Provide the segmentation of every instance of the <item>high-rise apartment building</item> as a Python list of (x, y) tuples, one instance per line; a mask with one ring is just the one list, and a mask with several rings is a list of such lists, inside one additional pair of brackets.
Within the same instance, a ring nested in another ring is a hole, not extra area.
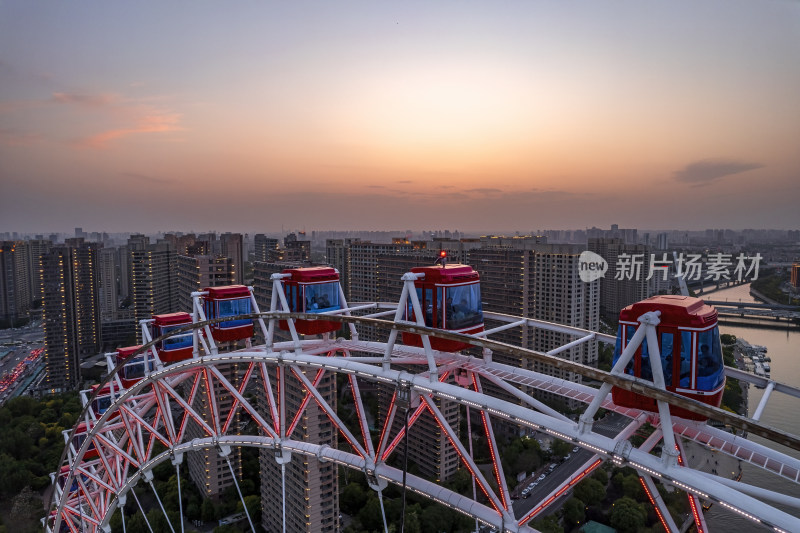
[(136, 323), (144, 319), (149, 319), (155, 314), (170, 313), (176, 311), (178, 295), (175, 271), (176, 255), (168, 242), (160, 242), (156, 244), (149, 244), (149, 238), (145, 241), (141, 239), (132, 242), (133, 237), (127, 242), (130, 253), (131, 273), (131, 297)]
[(281, 260), (285, 261), (306, 262), (311, 261), (311, 241), (298, 239), (297, 234), (291, 233), (284, 238), (284, 248)]
[[(338, 468), (334, 462), (320, 462), (317, 458), (295, 454), (286, 465), (285, 492), (282, 483), (281, 466), (275, 461), (275, 453), (271, 450), (265, 450), (260, 453), (262, 507), (263, 505), (262, 526), (266, 531), (283, 531), (283, 516), (282, 503), (286, 505), (286, 531), (309, 533), (323, 533), (339, 531), (339, 503)], [(312, 400), (301, 417), (291, 438), (336, 448), (338, 444), (338, 433), (323, 410)], [(292, 376), (287, 376), (285, 393), (287, 413), (296, 413), (304, 397), (304, 386)], [(331, 373), (325, 373), (316, 388), (330, 406), (336, 409), (336, 377)], [(260, 398), (262, 405), (266, 406), (264, 398)], [(273, 391), (277, 385), (273, 382)], [(263, 392), (263, 386), (258, 389)]]
[(225, 233), (220, 236), (220, 254), (230, 260), (230, 266), (232, 274), (232, 280), (234, 284), (244, 284), (244, 263), (243, 238), (240, 233)]
[[(282, 501), (286, 503), (287, 522), (285, 530), (301, 532), (328, 532), (339, 531), (338, 522), (339, 509), (337, 468), (332, 462), (320, 463), (316, 458), (294, 455), (286, 467), (285, 501), (283, 493), (281, 468), (275, 460), (274, 451), (266, 450), (260, 452), (262, 506), (263, 507), (262, 526), (267, 531), (282, 531)], [(336, 430), (323, 410), (313, 400), (308, 405), (292, 436), (295, 439), (336, 447), (338, 438)], [(271, 275), (287, 268), (299, 268), (310, 264), (297, 261), (263, 262), (257, 260), (254, 264), (254, 292), (257, 303), (262, 311), (269, 311), (272, 292)], [(304, 386), (290, 374), (286, 380), (286, 395), (287, 409), (290, 419), (299, 408), (304, 396)], [(329, 374), (323, 377), (317, 388), (330, 406), (336, 408), (336, 377)], [(263, 386), (258, 386), (259, 402), (265, 415), (267, 410)], [(288, 333), (276, 328), (276, 340), (288, 340)], [(273, 391), (277, 385), (273, 382)]]
[(42, 292), (42, 273), (40, 267), (40, 259), (43, 254), (47, 252), (52, 245), (51, 241), (39, 238), (27, 241), (27, 256), (28, 279), (30, 286), (30, 296), (33, 301), (37, 300), (41, 301), (43, 297)]
[[(593, 330), (599, 328), (599, 285), (597, 281), (586, 283), (579, 279), (578, 260), (583, 247), (569, 244), (544, 244), (523, 240), (507, 242), (500, 246), (476, 249), (469, 251), (469, 263), (481, 274), (481, 292), (484, 311), (501, 313), (538, 319)], [(492, 338), (518, 346), (545, 352), (575, 339), (565, 334), (538, 329), (514, 328), (495, 334)], [(561, 372), (554, 367), (496, 352), (492, 357), (499, 362), (533, 370), (576, 382), (581, 380), (580, 375)], [(594, 366), (597, 362), (597, 343), (585, 343), (561, 353), (557, 356), (576, 362)], [(536, 391), (528, 391), (548, 400), (556, 400)], [(487, 320), (487, 328), (497, 325)]]
[(379, 300), (379, 275), (378, 258), (387, 255), (407, 255), (413, 252), (414, 246), (409, 242), (403, 240), (390, 243), (375, 243), (368, 241), (362, 241), (352, 242), (348, 248), (348, 258), (347, 273), (349, 284), (348, 302), (373, 302)]
[(209, 287), (237, 284), (235, 277), (235, 268), (232, 260), (228, 257), (223, 256), (201, 255), (189, 256), (180, 254), (177, 258), (177, 289), (179, 302), (177, 310), (190, 312), (192, 308), (191, 293)]
[[(187, 453), (187, 462), (190, 477), (203, 496), (207, 498), (218, 499), (227, 488), (233, 486), (234, 475), (238, 480), (242, 480), (241, 461), (241, 448), (233, 447), (227, 457), (221, 456), (216, 448), (207, 448)], [(200, 416), (209, 424), (213, 424), (212, 409), (216, 409), (220, 420), (227, 420), (233, 406), (233, 397), (221, 388), (217, 379), (213, 381), (213, 388), (209, 396), (205, 382), (201, 382), (194, 406)], [(238, 364), (217, 365), (217, 367), (224, 377), (235, 386), (239, 386), (241, 379)], [(190, 419), (187, 426), (187, 434), (189, 438), (200, 438), (208, 436), (196, 421)], [(235, 413), (228, 433), (234, 433), (241, 423), (239, 414)], [(214, 405), (209, 402), (209, 397), (213, 397)]]
[(116, 249), (112, 248), (101, 248), (98, 253), (98, 302), (102, 321), (115, 321), (118, 308), (118, 286), (117, 282), (118, 262), (118, 254)]
[(98, 288), (97, 279), (97, 246), (92, 243), (84, 243), (82, 239), (67, 239), (66, 245), (54, 247), (40, 257), (43, 282), (43, 310), (45, 341), (45, 387), (53, 391), (74, 390), (80, 383), (80, 363), (86, 357), (94, 355), (99, 351), (101, 342), (100, 315), (97, 303)]
[(256, 234), (254, 237), (254, 261), (266, 262), (274, 259), (269, 254), (279, 249), (279, 242), (277, 238), (270, 238), (263, 234)]
[(604, 258), (608, 264), (608, 270), (605, 275), (600, 281), (600, 304), (602, 312), (610, 316), (617, 316), (620, 310), (626, 306), (648, 297), (649, 291), (648, 277), (650, 262), (650, 250), (648, 246), (639, 244), (627, 243), (622, 238), (590, 238), (588, 242), (588, 249)]
[(14, 321), (27, 318), (27, 314), (32, 299), (30, 290), (27, 245), (21, 241), (0, 241), (0, 322), (14, 323)]

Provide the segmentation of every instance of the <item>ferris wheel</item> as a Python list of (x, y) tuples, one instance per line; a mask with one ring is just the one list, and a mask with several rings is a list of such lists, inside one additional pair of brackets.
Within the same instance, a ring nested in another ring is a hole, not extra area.
[[(100, 385), (81, 393), (85, 408), (76, 426), (65, 434), (66, 445), (58, 472), (53, 474), (53, 503), (44, 525), (48, 533), (110, 531), (111, 516), (120, 511), (124, 530), (126, 502), (133, 498), (137, 512), (146, 513), (133, 488), (140, 483), (148, 486), (173, 531), (184, 530), (183, 508), (179, 510), (179, 523), (170, 522), (153, 482), (153, 468), (168, 461), (175, 467), (180, 491), (180, 471), (187, 453), (206, 449), (227, 467), (241, 499), (233, 451), (243, 446), (269, 450), (286, 486), (286, 466), (295, 455), (363, 472), (380, 501), (385, 532), (389, 529), (383, 505), (383, 490), (392, 483), (503, 532), (535, 531), (529, 523), (561, 502), (566, 493), (605, 462), (633, 468), (666, 531), (681, 531), (656, 488), (659, 483), (685, 490), (698, 531), (707, 531), (702, 502), (715, 503), (770, 531), (800, 531), (800, 519), (775, 505), (800, 509), (800, 499), (692, 468), (683, 448), (688, 441), (752, 464), (791, 483), (800, 483), (800, 460), (742, 437), (743, 430), (800, 450), (800, 438), (758, 422), (772, 391), (800, 396), (800, 391), (771, 381), (756, 414), (749, 419), (718, 408), (725, 375), (758, 383), (757, 377), (715, 364), (716, 312), (694, 299), (645, 301), (626, 310), (617, 336), (526, 318), (484, 312), (481, 307), (479, 276), (468, 266), (442, 264), (414, 269), (405, 275), (399, 303), (347, 303), (335, 269), (324, 267), (300, 268), (273, 274), (270, 310), (261, 313), (251, 288), (240, 286), (214, 287), (193, 294), (193, 312), (157, 316), (141, 324), (143, 344), (106, 355), (110, 373)], [(569, 442), (583, 457), (570, 474), (523, 506), (513, 500), (495, 436), (499, 424)], [(461, 494), (396, 464), (395, 456), (407, 456), (408, 433), (423, 415), (431, 417), (473, 481), (471, 494)], [(543, 353), (491, 339), (511, 327), (567, 334), (571, 340)], [(614, 367), (609, 373), (564, 359), (560, 354), (592, 342), (615, 345)], [(441, 406), (446, 401), (465, 409), (470, 434), (479, 433), (488, 445), (491, 469), (481, 469), (474, 458), (471, 434), (465, 443)], [(337, 438), (323, 444), (295, 439), (302, 414), (314, 404), (334, 428)], [(352, 397), (357, 422), (345, 424), (322, 381), (325, 375), (344, 376)], [(378, 432), (371, 433), (362, 388), (376, 384), (389, 391), (390, 400)], [(600, 382), (600, 388), (496, 361), (495, 354), (508, 354)], [(544, 391), (585, 407), (576, 421), (536, 399), (533, 391)], [(627, 423), (614, 434), (597, 430), (596, 421), (601, 409), (622, 415)], [(636, 448), (628, 439), (647, 422), (656, 429)], [(359, 329), (383, 333), (380, 341), (359, 339)], [(293, 404), (286, 396), (292, 386), (303, 393)], [(708, 418), (722, 422), (728, 429), (708, 425)], [(286, 531), (286, 497), (280, 511)], [(344, 325), (348, 338), (333, 337)]]

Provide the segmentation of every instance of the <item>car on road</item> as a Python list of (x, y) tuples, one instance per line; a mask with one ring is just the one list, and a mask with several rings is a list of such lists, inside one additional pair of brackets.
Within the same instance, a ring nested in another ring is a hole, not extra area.
[(577, 453), (579, 450), (579, 446), (578, 448), (577, 446), (572, 449), (572, 453)]

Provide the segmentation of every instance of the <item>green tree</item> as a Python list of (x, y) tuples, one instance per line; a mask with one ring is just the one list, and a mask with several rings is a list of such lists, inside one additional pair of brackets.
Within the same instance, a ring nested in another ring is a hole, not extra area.
[(437, 533), (449, 531), (455, 526), (453, 518), (446, 508), (439, 505), (429, 505), (422, 511), (421, 519), (422, 531), (425, 533)]
[(580, 482), (574, 489), (574, 496), (589, 505), (598, 505), (606, 496), (606, 490), (605, 486), (595, 479), (591, 478), (587, 478)]
[(421, 525), (420, 520), (416, 512), (406, 513), (404, 531), (407, 533), (422, 533), (422, 529)]
[(537, 520), (532, 524), (534, 528), (542, 533), (564, 533), (564, 531), (555, 515), (549, 515), (545, 517)]
[(626, 497), (639, 501), (646, 499), (641, 483), (637, 474), (632, 474), (624, 477), (622, 484), (622, 489), (623, 493)]
[(383, 521), (379, 502), (377, 497), (370, 494), (370, 496), (368, 500), (361, 510), (357, 514), (357, 518), (361, 523), (363, 528), (368, 531), (379, 530), (383, 529)]
[(641, 530), (645, 525), (646, 517), (646, 513), (642, 505), (629, 497), (624, 497), (614, 502), (610, 517), (611, 526), (618, 530), (621, 533), (633, 533)]
[(342, 511), (348, 514), (353, 515), (357, 514), (364, 506), (367, 501), (368, 495), (360, 483), (354, 482), (347, 484), (340, 494), (340, 507)]
[(600, 467), (601, 468), (596, 468), (594, 472), (592, 473), (591, 478), (596, 480), (601, 483), (605, 488), (608, 483), (608, 472), (604, 468)]
[(572, 447), (570, 443), (560, 440), (555, 440), (551, 447), (552, 454), (557, 457), (564, 457), (569, 454)]
[(201, 505), (201, 519), (205, 522), (210, 522), (215, 520), (217, 515), (215, 507), (213, 502), (209, 499), (204, 499)]
[[(143, 513), (136, 513), (131, 516), (126, 517), (126, 533), (149, 533), (149, 529)], [(121, 522), (119, 531), (121, 531)]]
[(564, 519), (565, 523), (571, 526), (576, 526), (582, 523), (585, 519), (585, 503), (576, 497), (571, 498), (565, 503), (563, 508), (564, 512)]

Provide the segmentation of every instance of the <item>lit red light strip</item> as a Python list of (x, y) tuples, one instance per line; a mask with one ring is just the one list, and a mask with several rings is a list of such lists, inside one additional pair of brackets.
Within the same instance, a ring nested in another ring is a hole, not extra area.
[(602, 460), (598, 459), (557, 492), (531, 511), (531, 512), (518, 522), (518, 525), (522, 526), (536, 516), (540, 512), (549, 505), (596, 468), (598, 466), (602, 463)]
[[(501, 477), (498, 465), (498, 458), (496, 453), (493, 435), (489, 426), (490, 422), (485, 410), (481, 410), (480, 412), (489, 449), (492, 460), (493, 469), (498, 486), (500, 498), (504, 509), (508, 510), (508, 503), (505, 497), (505, 491), (503, 489), (504, 481)], [(471, 376), (474, 389), (476, 392), (480, 392), (480, 388), (478, 383), (476, 374), (472, 372)]]
[[(397, 446), (402, 440), (405, 433), (405, 429), (403, 426), (381, 457), (381, 460), (385, 462)], [(410, 429), (425, 409), (425, 405), (421, 402), (412, 415), (409, 420), (409, 429)], [(439, 382), (444, 382), (451, 372), (449, 371), (442, 374), (439, 379)]]
[[(300, 418), (307, 406), (312, 395), (309, 391), (307, 391), (302, 402), (291, 423), (286, 433), (286, 438), (290, 438), (297, 426)], [(318, 385), (324, 372), (324, 369), (319, 369), (312, 383), (315, 388)]]
[(669, 527), (656, 502), (643, 478), (640, 477), (639, 479), (642, 486), (646, 494), (658, 516), (658, 517), (664, 528), (666, 532), (670, 531)]
[[(325, 408), (319, 400), (315, 396), (308, 394), (326, 414), (333, 425), (335, 427), (339, 430), (339, 432), (345, 439), (350, 445), (354, 452), (363, 458), (365, 458), (364, 454), (362, 454), (359, 446), (348, 436), (348, 432), (344, 431), (342, 427), (333, 419)], [(293, 368), (292, 371), (298, 379), (300, 379), (296, 372)], [(291, 435), (287, 432), (287, 436)]]
[[(692, 494), (687, 492), (687, 494), (697, 530), (698, 533), (705, 533), (705, 530), (703, 528), (704, 521), (700, 516), (699, 509), (698, 511), (696, 497)], [(684, 465), (683, 457), (683, 450), (676, 443), (675, 448), (678, 452), (678, 464), (682, 466)]]
[(367, 430), (362, 422), (362, 418), (361, 401), (360, 396), (356, 394), (357, 383), (354, 385), (355, 376), (351, 374), (348, 376), (351, 386), (351, 391), (353, 398), (356, 411), (356, 415), (358, 419), (365, 450), (369, 450), (371, 448), (371, 444)]
[[(280, 430), (277, 412), (277, 408), (275, 404), (274, 398), (271, 392), (271, 386), (266, 366), (262, 361), (259, 366), (263, 386), (266, 399), (269, 403), (271, 417), (274, 431), (279, 434)], [(279, 382), (275, 384), (279, 388)], [(279, 371), (277, 368), (275, 372)]]
[(390, 424), (393, 422), (394, 416), (394, 411), (396, 408), (395, 403), (397, 394), (396, 390), (393, 394), (390, 404), (380, 437), (378, 443), (378, 448), (376, 452), (376, 457), (380, 456), (384, 445), (385, 445), (385, 438), (387, 437)]
[(449, 432), (447, 432), (442, 422), (435, 415), (433, 411), (427, 403), (432, 400), (426, 397), (421, 405), (427, 408), (441, 430), (447, 437), (449, 441), (459, 456), (461, 460), (477, 483), (481, 490), (487, 498), (489, 502), (495, 510), (497, 512), (502, 515), (502, 510), (497, 505), (489, 492), (489, 488), (485, 486), (470, 465), (469, 461), (467, 459), (461, 452), (459, 448), (450, 436)]
[[(226, 434), (231, 424), (234, 419), (234, 416), (239, 407), (240, 403), (239, 399), (234, 396), (232, 405), (227, 416), (221, 432)], [(239, 395), (243, 395), (243, 392), (249, 382), (251, 376), (254, 368), (254, 364), (252, 361), (249, 365), (240, 385), (237, 389)]]

